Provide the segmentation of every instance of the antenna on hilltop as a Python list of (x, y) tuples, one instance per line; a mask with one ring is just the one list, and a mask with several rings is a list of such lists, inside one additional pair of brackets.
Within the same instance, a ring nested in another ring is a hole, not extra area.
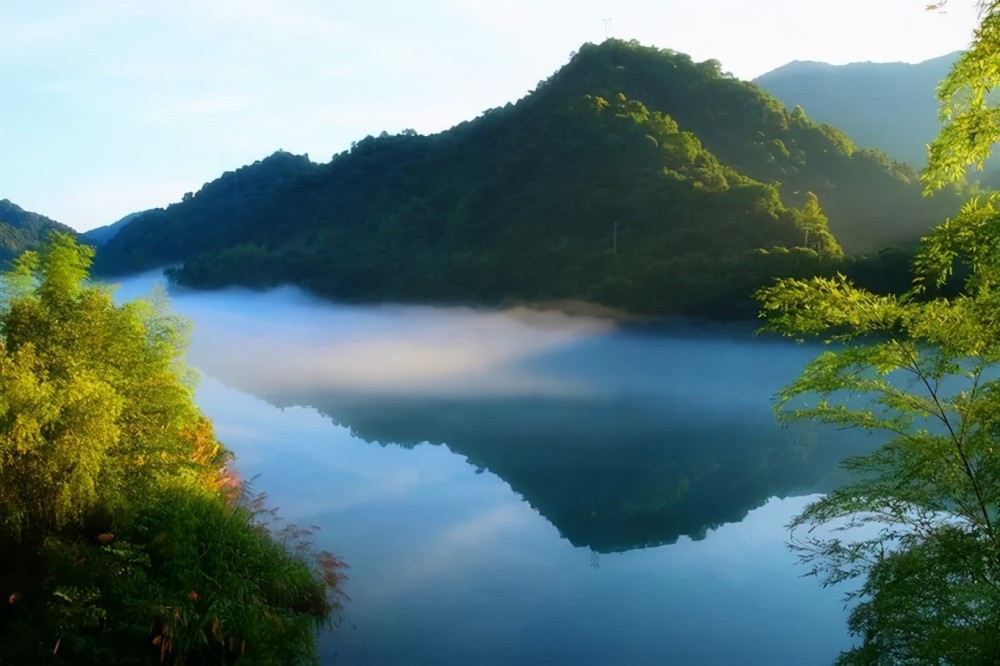
[(609, 37), (609, 24), (612, 20), (612, 18), (606, 18), (601, 20), (604, 24), (605, 36), (606, 41)]

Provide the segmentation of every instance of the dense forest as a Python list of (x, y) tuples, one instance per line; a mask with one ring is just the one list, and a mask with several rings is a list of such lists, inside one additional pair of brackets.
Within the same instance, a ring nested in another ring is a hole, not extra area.
[(26, 250), (34, 249), (44, 243), (53, 230), (75, 236), (76, 232), (69, 227), (39, 214), (27, 211), (4, 198), (0, 203), (0, 266), (7, 264)]
[(909, 283), (897, 270), (909, 244), (958, 207), (954, 192), (924, 200), (914, 171), (872, 150), (859, 150), (837, 129), (811, 121), (800, 108), (789, 112), (756, 86), (725, 75), (715, 60), (697, 64), (683, 54), (610, 39), (600, 45), (585, 44), (569, 63), (525, 98), (431, 137), (408, 132), (364, 138), (323, 166), (284, 152), (226, 174), (173, 206), (139, 215), (100, 248), (95, 269), (108, 275), (171, 265), (174, 280), (194, 287), (298, 285), (324, 296), (347, 300), (482, 303), (578, 298), (641, 313), (744, 317), (756, 312), (749, 293), (777, 276), (849, 273), (875, 288), (890, 290)]
[(0, 664), (142, 664), (315, 663), (315, 629), (336, 616), (341, 599), (337, 592), (341, 563), (329, 554), (312, 551), (302, 531), (275, 531), (268, 511), (233, 470), (233, 458), (215, 437), (212, 425), (194, 403), (195, 373), (183, 363), (189, 322), (170, 313), (163, 293), (118, 307), (107, 291), (86, 281), (93, 249), (55, 232), (39, 253), (25, 252), (12, 272), (0, 276), (4, 297), (0, 310), (0, 592)]

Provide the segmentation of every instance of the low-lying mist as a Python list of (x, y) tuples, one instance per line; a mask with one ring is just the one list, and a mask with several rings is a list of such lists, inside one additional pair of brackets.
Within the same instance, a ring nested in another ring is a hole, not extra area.
[[(207, 292), (172, 289), (173, 308), (196, 321), (188, 360), (199, 369), (231, 385), (253, 393), (292, 393), (316, 391), (363, 399), (372, 397), (465, 400), (500, 398), (599, 398), (610, 394), (672, 402), (695, 402), (732, 409), (746, 405), (765, 412), (769, 397), (815, 354), (815, 349), (774, 341), (753, 340), (745, 326), (731, 329), (680, 324), (654, 334), (605, 319), (515, 308), (500, 311), (391, 305), (346, 305), (317, 300), (292, 287), (261, 293), (237, 289)], [(119, 291), (119, 298), (130, 298), (147, 292), (155, 277), (148, 275), (126, 281)]]
[[(279, 407), (312, 407), (366, 442), (414, 447), (423, 443), (444, 444), (478, 468), (496, 473), (575, 544), (605, 551), (675, 541), (680, 534), (700, 539), (711, 526), (736, 521), (772, 496), (816, 490), (846, 455), (863, 452), (870, 442), (855, 437), (830, 447), (838, 433), (823, 433), (823, 447), (814, 431), (778, 428), (770, 409), (770, 397), (818, 351), (816, 347), (753, 337), (751, 328), (684, 324), (639, 327), (610, 320), (517, 308), (499, 311), (390, 305), (347, 305), (317, 300), (296, 289), (284, 288), (262, 293), (235, 289), (211, 292), (173, 290), (173, 308), (195, 321), (189, 361), (207, 375)], [(118, 295), (130, 298), (149, 288), (150, 277), (128, 281)]]

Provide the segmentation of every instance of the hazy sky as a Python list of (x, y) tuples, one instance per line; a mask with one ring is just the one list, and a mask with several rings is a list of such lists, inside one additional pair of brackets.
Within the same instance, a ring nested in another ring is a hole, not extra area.
[(696, 60), (719, 59), (727, 71), (747, 80), (792, 60), (917, 62), (966, 47), (976, 23), (974, 0), (951, 0), (945, 13), (926, 12), (924, 0), (243, 0), (173, 0), (164, 3), (127, 0), (0, 0), (0, 197), (82, 230), (112, 222), (133, 211), (170, 204), (219, 175), (283, 149), (323, 162), (365, 135), (408, 128), (431, 134), (523, 96), (558, 69), (583, 42), (601, 42), (606, 35), (689, 53)]

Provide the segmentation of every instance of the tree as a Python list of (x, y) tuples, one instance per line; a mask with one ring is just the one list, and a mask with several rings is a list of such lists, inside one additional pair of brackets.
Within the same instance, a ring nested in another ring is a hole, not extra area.
[[(1000, 199), (973, 200), (924, 239), (914, 261), (914, 288), (900, 296), (880, 296), (855, 287), (845, 277), (782, 280), (758, 293), (767, 329), (794, 337), (821, 336), (833, 347), (807, 366), (801, 376), (777, 395), (776, 410), (780, 420), (812, 419), (822, 423), (884, 433), (887, 440), (870, 454), (845, 462), (857, 479), (810, 505), (792, 524), (793, 546), (825, 584), (861, 581), (848, 597), (854, 601), (848, 628), (862, 639), (861, 645), (841, 656), (840, 664), (948, 663), (981, 664), (1000, 662), (1000, 421)], [(982, 3), (982, 22), (972, 46), (939, 89), (949, 123), (930, 150), (930, 164), (923, 177), (928, 188), (939, 187), (963, 175), (966, 165), (981, 163), (997, 135), (996, 112), (983, 92), (1000, 77), (1000, 2)], [(958, 297), (944, 298), (940, 289), (951, 280), (962, 286)]]
[(821, 209), (818, 198), (813, 192), (808, 192), (805, 204), (799, 209), (789, 209), (789, 214), (796, 227), (805, 233), (804, 246), (815, 251), (820, 256), (838, 259), (843, 259), (844, 252), (828, 229), (828, 219)]
[[(941, 105), (939, 113), (943, 126), (938, 136), (928, 147), (929, 165), (922, 175), (928, 193), (950, 183), (964, 178), (966, 169), (971, 165), (981, 170), (994, 144), (1000, 140), (1000, 111), (990, 93), (1000, 85), (1000, 61), (997, 57), (1000, 52), (1000, 0), (980, 0), (979, 4), (981, 20), (969, 49), (963, 53), (939, 87), (937, 93)], [(939, 8), (946, 4), (946, 0), (928, 7)]]
[(151, 661), (231, 663), (243, 657), (259, 663), (308, 663), (314, 659), (314, 628), (338, 610), (339, 561), (323, 552), (312, 556), (298, 531), (272, 537), (259, 504), (248, 501), (246, 489), (232, 471), (232, 460), (193, 401), (194, 377), (183, 363), (187, 324), (168, 310), (164, 292), (117, 308), (108, 291), (86, 282), (92, 251), (66, 235), (54, 234), (40, 253), (23, 255), (5, 279), (6, 302), (0, 313), (0, 597), (0, 663), (147, 663)]

